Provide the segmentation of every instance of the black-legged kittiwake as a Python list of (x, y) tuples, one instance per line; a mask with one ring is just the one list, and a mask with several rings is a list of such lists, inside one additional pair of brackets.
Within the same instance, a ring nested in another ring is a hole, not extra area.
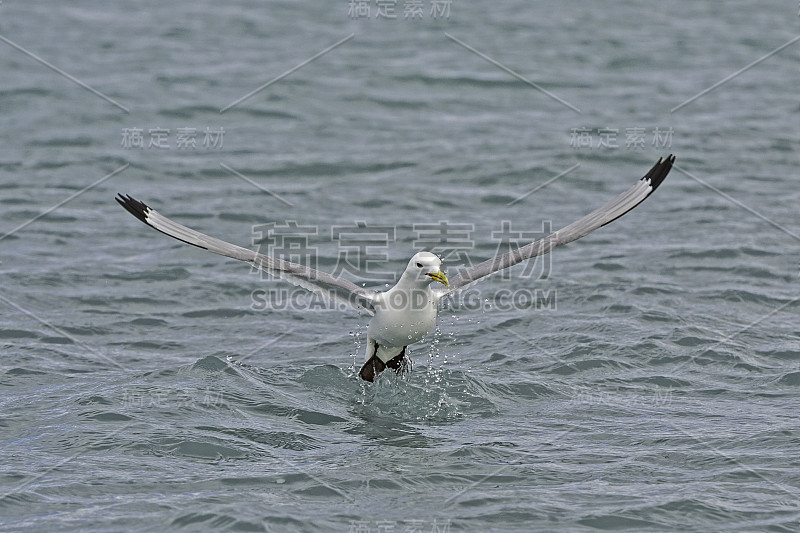
[[(250, 263), (258, 268), (325, 297), (345, 302), (356, 308), (361, 308), (373, 315), (368, 325), (365, 361), (358, 375), (363, 379), (370, 382), (387, 367), (400, 371), (405, 365), (405, 347), (421, 340), (435, 325), (439, 303), (442, 298), (471, 284), (479, 279), (534, 257), (548, 253), (555, 247), (574, 241), (615, 220), (634, 208), (647, 198), (665, 180), (676, 158), (670, 154), (665, 160), (660, 159), (645, 176), (629, 189), (601, 207), (569, 225), (543, 238), (460, 271), (449, 280), (442, 271), (440, 258), (433, 253), (422, 251), (412, 257), (398, 282), (388, 290), (380, 292), (358, 286), (350, 281), (299, 264), (268, 256), (209, 236), (177, 223), (130, 196), (119, 195), (116, 199), (123, 207), (143, 222), (164, 234), (191, 245), (222, 255)], [(435, 282), (442, 286), (432, 287)]]

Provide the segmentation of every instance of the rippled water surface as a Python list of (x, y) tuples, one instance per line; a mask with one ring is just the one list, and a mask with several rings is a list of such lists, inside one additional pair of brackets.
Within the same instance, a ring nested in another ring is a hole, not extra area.
[[(800, 527), (800, 380), (798, 167), (800, 18), (792, 2), (451, 2), (395, 2), (130, 2), (6, 0), (0, 6), (0, 280), (0, 443), (0, 531), (596, 531), (797, 531)], [(477, 285), (476, 292), (442, 310), (436, 330), (412, 348), (413, 372), (367, 385), (357, 380), (369, 317), (355, 312), (259, 308), (258, 291), (292, 287), (259, 276), (243, 264), (188, 247), (144, 227), (112, 201), (117, 192), (129, 193), (185, 224), (248, 247), (271, 228), (302, 228), (318, 268), (336, 272), (351, 255), (368, 252), (373, 273), (399, 272), (424, 239), (419, 229), (451, 225), (450, 270), (495, 254), (503, 221), (529, 234), (566, 225), (632, 184), (660, 157), (675, 152), (678, 166), (654, 196), (624, 218), (534, 264)], [(390, 232), (388, 246), (342, 243), (342, 235), (359, 224)], [(514, 305), (513, 295), (530, 294), (539, 305)], [(127, 145), (137, 128), (143, 135), (143, 148)]]

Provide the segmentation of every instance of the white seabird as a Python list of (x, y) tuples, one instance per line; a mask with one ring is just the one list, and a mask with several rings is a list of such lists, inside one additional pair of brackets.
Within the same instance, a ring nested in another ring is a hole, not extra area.
[[(120, 194), (116, 199), (124, 208), (144, 223), (169, 236), (186, 243), (224, 256), (247, 262), (273, 275), (325, 297), (344, 302), (356, 308), (361, 308), (373, 315), (368, 326), (365, 361), (359, 373), (361, 378), (370, 382), (387, 367), (400, 371), (404, 368), (406, 347), (421, 340), (435, 325), (439, 302), (442, 298), (471, 284), (479, 279), (534, 257), (548, 253), (555, 247), (574, 241), (615, 220), (634, 208), (647, 198), (662, 182), (671, 170), (675, 157), (671, 155), (664, 160), (660, 159), (647, 174), (629, 189), (601, 207), (569, 225), (539, 240), (460, 271), (449, 280), (442, 271), (439, 257), (429, 252), (419, 252), (412, 257), (396, 285), (383, 293), (360, 287), (349, 281), (299, 264), (268, 256), (209, 236), (177, 223), (130, 196)], [(443, 287), (430, 287), (435, 282), (440, 283)]]

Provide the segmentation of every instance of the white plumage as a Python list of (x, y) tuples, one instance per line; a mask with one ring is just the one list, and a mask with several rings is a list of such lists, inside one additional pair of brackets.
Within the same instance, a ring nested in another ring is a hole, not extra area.
[(377, 375), (387, 367), (400, 371), (405, 365), (405, 347), (421, 340), (435, 325), (440, 298), (464, 288), (479, 279), (528, 259), (550, 252), (553, 248), (576, 240), (620, 217), (644, 201), (663, 181), (671, 169), (675, 159), (671, 154), (664, 160), (660, 159), (648, 173), (629, 189), (598, 209), (569, 225), (541, 239), (463, 270), (449, 280), (441, 270), (441, 259), (429, 252), (419, 252), (412, 257), (396, 285), (381, 293), (360, 287), (349, 281), (305, 266), (265, 255), (209, 236), (177, 223), (130, 196), (119, 195), (116, 199), (123, 207), (147, 225), (173, 238), (221, 255), (244, 261), (306, 289), (366, 310), (373, 315), (369, 323), (365, 362), (360, 372), (361, 378), (372, 382)]

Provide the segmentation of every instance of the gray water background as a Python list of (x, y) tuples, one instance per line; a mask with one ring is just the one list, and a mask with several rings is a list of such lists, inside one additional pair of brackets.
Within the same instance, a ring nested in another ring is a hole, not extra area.
[[(798, 181), (800, 42), (788, 46), (672, 113), (674, 108), (800, 35), (797, 2), (453, 2), (448, 17), (432, 16), (426, 0), (422, 18), (404, 19), (401, 1), (394, 20), (348, 15), (348, 2), (4, 1), (0, 6), (0, 280), (0, 531), (797, 531), (800, 527), (798, 279), (800, 229)], [(412, 349), (413, 373), (365, 387), (353, 374), (362, 357), (366, 317), (355, 312), (267, 311), (252, 308), (252, 291), (276, 285), (237, 263), (178, 243), (143, 226), (112, 201), (117, 191), (131, 194), (185, 224), (245, 246), (253, 245), (253, 226), (291, 221), (320, 229), (312, 239), (321, 269), (334, 270), (339, 252), (330, 228), (363, 222), (398, 228), (381, 270), (400, 272), (415, 249), (414, 223), (474, 224), (469, 258), (484, 260), (498, 248), (491, 235), (505, 219), (521, 230), (562, 227), (631, 185), (656, 159), (673, 152), (679, 165), (653, 197), (628, 215), (547, 259), (547, 279), (526, 278), (520, 269), (480, 285), (481, 305), (443, 311), (435, 334)], [(556, 307), (499, 309), (491, 304), (498, 291), (533, 288), (556, 295)], [(125, 149), (123, 128), (169, 128), (168, 148)], [(225, 112), (219, 110), (347, 37), (347, 41)], [(198, 129), (197, 149), (177, 149), (177, 127)], [(222, 148), (201, 147), (204, 128), (225, 130)], [(33, 55), (102, 93), (126, 111), (37, 61)], [(644, 147), (626, 147), (628, 127), (646, 131)], [(602, 128), (617, 129), (617, 147), (597, 147)], [(593, 147), (575, 147), (573, 134), (588, 129)], [(653, 132), (671, 130), (670, 143), (652, 143)], [(490, 64), (478, 51), (519, 75)]]

